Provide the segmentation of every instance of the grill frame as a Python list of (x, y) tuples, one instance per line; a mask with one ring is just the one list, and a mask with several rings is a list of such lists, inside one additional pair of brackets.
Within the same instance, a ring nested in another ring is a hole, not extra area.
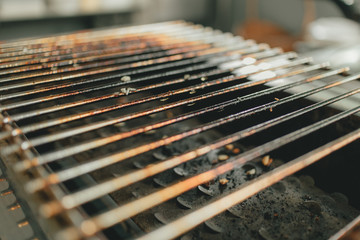
[[(9, 177), (15, 181), (13, 184), (16, 192), (20, 192), (21, 198), (26, 199), (32, 199), (28, 201), (33, 212), (37, 212), (39, 207), (39, 201), (42, 205), (43, 200), (32, 194), (28, 194), (22, 195), (23, 184), (29, 181), (29, 176), (23, 175), (19, 175), (16, 171), (13, 171), (13, 166), (15, 162), (19, 162), (20, 159), (32, 159), (38, 154), (35, 148), (30, 144), (26, 144), (24, 148), (24, 142), (28, 141), (25, 135), (23, 134), (24, 130), (18, 130), (25, 128), (20, 128), (11, 120), (11, 116), (5, 114), (7, 113), (0, 113), (0, 120), (2, 123), (2, 128), (6, 130), (2, 132), (1, 138), (6, 140), (11, 147), (16, 145), (20, 147), (15, 150), (16, 153), (14, 157), (14, 150), (12, 149), (5, 153), (6, 157), (5, 162), (7, 166)], [(63, 222), (67, 222), (69, 226), (82, 226), (82, 222), (88, 217), (86, 213), (79, 208), (74, 211), (70, 211), (66, 213), (60, 214), (63, 219), (53, 219), (51, 225), (47, 219), (40, 223), (45, 232), (50, 232), (52, 233), (57, 232), (63, 229)], [(45, 191), (41, 194), (49, 195), (48, 198), (60, 199), (68, 192), (66, 187), (60, 183), (61, 184), (54, 184), (46, 186)], [(45, 179), (46, 176), (53, 171), (49, 167), (41, 165), (31, 169), (31, 175), (34, 175), (30, 178), (36, 178)], [(65, 238), (71, 236), (76, 238), (77, 234), (84, 234), (79, 232), (74, 228), (70, 228), (68, 232), (65, 232)], [(253, 45), (257, 50), (272, 51), (265, 45), (257, 45), (250, 41), (249, 44), (250, 49)], [(318, 66), (319, 69), (328, 67), (328, 64), (319, 65), (311, 65), (307, 67), (308, 69), (317, 68), (313, 66)], [(349, 69), (343, 69), (338, 71), (338, 74), (346, 72)], [(100, 233), (96, 236), (102, 239), (106, 237)], [(220, 33), (215, 33), (215, 36), (224, 37), (224, 35)], [(5, 82), (15, 80), (10, 78), (2, 81)], [(355, 81), (358, 77), (358, 75), (352, 75)], [(250, 51), (248, 56), (252, 56), (255, 54)], [(248, 83), (250, 87), (256, 81)], [(11, 89), (2, 88), (3, 91), (7, 91)], [(272, 106), (267, 106), (266, 109), (272, 109)], [(307, 63), (308, 59), (304, 59), (303, 63)], [(26, 85), (17, 85), (13, 85), (16, 87)], [(183, 23), (176, 22), (173, 24), (181, 24)], [(225, 53), (232, 50), (226, 49)], [(289, 56), (295, 55), (294, 53), (290, 53)], [(195, 26), (195, 29), (200, 28), (199, 26)], [(204, 32), (209, 31), (212, 33), (211, 29)], [(244, 76), (248, 77), (250, 76), (245, 74)], [(131, 221), (126, 224), (132, 224)], [(279, 50), (273, 49), (275, 52)], [(270, 69), (266, 69), (263, 71), (267, 71)], [(30, 193), (33, 192), (27, 189)], [(247, 53), (245, 50), (243, 54)], [(267, 83), (265, 81), (260, 83)], [(22, 169), (20, 167), (16, 170)], [(2, 45), (6, 47), (6, 44)], [(48, 68), (51, 65), (47, 65)], [(282, 75), (286, 77), (286, 74)], [(161, 100), (161, 97), (157, 98)]]

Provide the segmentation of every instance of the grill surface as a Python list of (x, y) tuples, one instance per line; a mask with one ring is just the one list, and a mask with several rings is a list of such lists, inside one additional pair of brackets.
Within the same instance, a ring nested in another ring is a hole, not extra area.
[[(110, 238), (168, 239), (178, 237), (182, 239), (255, 238), (271, 239), (288, 238), (326, 239), (345, 227), (338, 237), (359, 222), (360, 198), (354, 189), (360, 185), (356, 157), (359, 152), (359, 74), (348, 74), (349, 68), (331, 69), (327, 63), (313, 64), (310, 58), (298, 57), (295, 52), (284, 53), (279, 49), (195, 25), (179, 21), (124, 28), (90, 31), (51, 37), (2, 43), (0, 53), (0, 136), (3, 182), (9, 182), (10, 187), (2, 191), (2, 198), (15, 193), (19, 200), (8, 208), (12, 211), (22, 208), (27, 218), (17, 223), (19, 228), (30, 225), (34, 237), (59, 239)], [(313, 167), (302, 169), (324, 158)], [(341, 180), (333, 180), (337, 173)]]

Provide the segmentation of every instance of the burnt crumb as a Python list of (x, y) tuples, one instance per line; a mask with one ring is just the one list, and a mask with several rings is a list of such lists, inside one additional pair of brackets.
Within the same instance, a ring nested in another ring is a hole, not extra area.
[(223, 178), (219, 180), (220, 185), (225, 185), (230, 181), (228, 179), (224, 178)]
[(131, 81), (131, 77), (129, 76), (123, 76), (123, 78), (122, 76), (120, 80), (123, 82), (130, 82)]
[(120, 91), (126, 95), (127, 95), (132, 92), (137, 90), (134, 88), (121, 88)]
[(234, 145), (232, 144), (227, 144), (225, 147), (226, 150), (230, 151), (234, 149)]
[(238, 154), (242, 151), (238, 148), (234, 148), (232, 151), (233, 154)]
[(263, 157), (262, 160), (262, 164), (267, 167), (269, 167), (273, 161), (272, 157), (271, 159), (269, 155), (267, 155)]
[(218, 160), (221, 161), (225, 161), (229, 159), (229, 156), (225, 154), (221, 154), (218, 156)]
[(256, 175), (257, 172), (255, 166), (254, 166), (251, 164), (244, 164), (246, 165), (242, 166), (243, 172), (245, 179), (249, 179), (247, 180), (253, 179)]
[(252, 168), (250, 169), (245, 172), (246, 176), (250, 179), (254, 178), (256, 173), (256, 169), (254, 168)]
[(51, 71), (57, 71), (58, 69), (58, 67), (54, 66), (52, 66), (51, 69)]

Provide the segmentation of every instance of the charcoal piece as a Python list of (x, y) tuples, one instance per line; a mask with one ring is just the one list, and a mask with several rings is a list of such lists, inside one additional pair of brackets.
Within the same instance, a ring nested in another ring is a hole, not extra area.
[(315, 201), (306, 201), (305, 200), (304, 205), (308, 210), (314, 214), (319, 215), (321, 214), (322, 210), (321, 211), (321, 206)]
[(223, 232), (223, 229), (216, 224), (215, 225), (214, 221), (210, 220), (206, 221), (203, 223), (212, 231), (216, 233), (220, 233)]
[(176, 198), (177, 202), (182, 206), (186, 208), (191, 209), (192, 207), (192, 202), (187, 200), (187, 199), (181, 196), (180, 196)]
[(203, 187), (205, 186), (199, 185), (198, 188), (200, 191), (201, 192), (209, 196), (213, 196), (214, 195), (213, 191), (208, 188)]
[(176, 174), (180, 176), (187, 176), (188, 174), (188, 172), (184, 170), (184, 169), (180, 167), (177, 167), (173, 169)]

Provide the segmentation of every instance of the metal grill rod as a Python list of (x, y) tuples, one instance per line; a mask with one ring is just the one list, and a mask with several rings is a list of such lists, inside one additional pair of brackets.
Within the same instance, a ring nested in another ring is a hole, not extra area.
[(360, 215), (357, 217), (343, 228), (335, 234), (328, 239), (331, 240), (336, 240), (341, 239), (346, 240), (356, 240), (356, 237), (360, 235), (351, 235), (349, 237), (349, 239), (345, 237), (350, 233), (351, 234), (351, 231), (355, 230), (357, 227), (358, 231), (360, 230)]
[[(114, 135), (100, 139), (90, 141), (80, 144), (59, 150), (49, 154), (54, 155), (59, 157), (57, 158), (62, 158), (108, 144), (112, 142), (118, 141), (123, 139), (129, 137), (148, 131), (191, 118), (197, 116), (204, 114), (211, 111), (215, 111), (240, 102), (269, 94), (286, 89), (305, 83), (307, 83), (331, 76), (336, 74), (340, 74), (349, 70), (348, 68), (343, 68), (335, 70), (326, 72), (326, 73), (319, 74), (309, 78), (301, 79), (292, 83), (266, 89), (260, 92), (262, 94), (251, 94), (227, 101), (195, 111), (185, 114), (179, 116), (175, 118), (153, 124), (148, 125), (141, 128), (136, 129), (130, 132)], [(31, 146), (35, 147), (40, 142), (31, 140), (30, 143), (25, 142), (21, 145), (13, 144), (15, 145), (10, 145), (1, 150), (2, 155), (7, 155), (17, 152), (15, 151), (25, 150)], [(46, 159), (49, 153), (41, 155)]]
[[(195, 67), (197, 68), (191, 67), (186, 69), (182, 69), (181, 73), (189, 73), (190, 77), (188, 78), (183, 77), (172, 80), (146, 86), (132, 90), (129, 94), (136, 93), (147, 90), (154, 89), (165, 86), (201, 79), (203, 77), (207, 77), (205, 78), (222, 74), (228, 74), (228, 78), (231, 74), (230, 69), (219, 69), (207, 70), (206, 72), (202, 72), (194, 74), (188, 69), (195, 70), (199, 70), (209, 68), (214, 66), (214, 64), (205, 64)], [(119, 92), (115, 92), (115, 93), (89, 98), (82, 100), (72, 102), (45, 108), (35, 110), (18, 114), (11, 115), (12, 120), (16, 121), (31, 117), (36, 116), (69, 108), (103, 100), (117, 97), (127, 95), (127, 93)], [(15, 107), (24, 106), (23, 102), (19, 103), (13, 103), (9, 105), (3, 105), (2, 109), (6, 110), (10, 109), (14, 109)], [(292, 54), (288, 55), (283, 54), (272, 57), (268, 57), (261, 59), (257, 60), (256, 63), (265, 61), (281, 57), (292, 56)], [(39, 101), (44, 102), (44, 98), (39, 98), (37, 99), (32, 99), (26, 102), (26, 105)], [(63, 98), (64, 95), (69, 96), (69, 94), (76, 93), (77, 95), (79, 91), (67, 93), (56, 95), (52, 97)], [(145, 78), (141, 78), (142, 82), (150, 79), (154, 77), (150, 75)], [(128, 83), (116, 83), (110, 85), (112, 87), (115, 85), (124, 85)], [(99, 90), (96, 88), (89, 88), (86, 92), (94, 91), (94, 89)], [(137, 79), (130, 82), (133, 84), (141, 79)], [(178, 73), (181, 71), (176, 71), (172, 73)], [(103, 85), (100, 89), (104, 89)], [(46, 97), (46, 101), (50, 98)], [(154, 76), (160, 76), (158, 74)], [(109, 88), (109, 85), (105, 87)], [(245, 54), (244, 58), (246, 59)]]
[(113, 54), (117, 54), (120, 56), (129, 56), (137, 54), (141, 54), (169, 50), (176, 48), (194, 45), (204, 44), (204, 42), (198, 41), (191, 41), (185, 42), (175, 39), (172, 41), (167, 40), (166, 42), (158, 37), (151, 41), (150, 37), (140, 37), (136, 39), (133, 39), (129, 44), (124, 45), (123, 39), (116, 39), (116, 41), (96, 43), (100, 46), (84, 46), (88, 49), (81, 48), (79, 50), (77, 45), (69, 46), (72, 53), (68, 53), (68, 49), (62, 51), (56, 50), (50, 53), (41, 53), (25, 55), (20, 57), (0, 58), (0, 69), (19, 67), (26, 65), (35, 65), (43, 63), (45, 68), (48, 64), (55, 64), (49, 67), (55, 66), (72, 65), (68, 60), (73, 60), (77, 62), (84, 58), (85, 59), (92, 58), (95, 56), (104, 56)]
[[(229, 208), (249, 198), (264, 189), (314, 163), (335, 151), (359, 139), (360, 137), (360, 128), (350, 133), (297, 158), (255, 179), (243, 184), (238, 190), (207, 205), (158, 229), (144, 236), (137, 238), (138, 240), (163, 239), (173, 239), (190, 230), (205, 221), (219, 214)], [(339, 236), (329, 239), (338, 239)], [(360, 217), (356, 220), (360, 222)]]
[[(224, 40), (222, 39), (220, 34), (216, 34), (213, 32), (208, 33), (210, 34), (205, 35), (201, 33), (197, 33), (197, 36), (193, 35), (187, 36), (187, 42), (194, 40), (199, 40), (201, 45), (207, 44), (211, 44), (215, 45), (211, 49), (222, 48), (227, 47), (232, 48), (232, 46), (239, 44), (243, 44), (252, 42), (254, 41), (250, 40), (245, 41), (232, 38), (231, 41), (221, 41), (221, 39)], [(59, 70), (36, 72), (31, 74), (30, 76), (34, 77), (37, 76), (41, 76), (45, 74), (53, 74), (63, 72), (65, 71), (63, 70), (57, 69)], [(19, 74), (15, 76), (11, 76), (10, 78), (3, 78), (3, 80), (1, 81), (17, 80), (21, 79), (25, 77), (29, 77), (29, 73), (24, 75), (25, 74), (19, 75)], [(174, 43), (179, 41), (179, 39), (175, 39), (171, 38), (164, 44), (169, 43)], [(105, 66), (109, 64), (103, 64)], [(100, 62), (99, 65), (101, 65)], [(211, 36), (206, 36), (209, 35)], [(157, 36), (160, 37), (162, 36)]]
[[(176, 29), (171, 31), (164, 32), (160, 34), (146, 33), (142, 33), (140, 32), (135, 35), (124, 35), (123, 37), (115, 36), (111, 36), (101, 40), (78, 43), (78, 41), (68, 45), (59, 47), (59, 45), (43, 48), (37, 47), (33, 49), (27, 45), (18, 52), (13, 52), (12, 56), (0, 54), (0, 66), (6, 66), (11, 62), (12, 65), (18, 66), (28, 64), (40, 63), (39, 57), (42, 63), (52, 61), (56, 61), (60, 59), (66, 59), (84, 56), (94, 55), (124, 50), (136, 49), (143, 48), (141, 49), (151, 50), (151, 48), (160, 49), (166, 48), (167, 43), (171, 40), (173, 42), (180, 45), (190, 43), (190, 42), (184, 42), (183, 38), (186, 37), (186, 40), (191, 40), (192, 44), (197, 43), (204, 42), (205, 38), (207, 43), (210, 43), (220, 35), (222, 35), (212, 31), (207, 31), (205, 27), (204, 29), (185, 28), (180, 31)], [(235, 40), (242, 40), (242, 38), (232, 38)], [(32, 59), (29, 61), (24, 61), (24, 60)], [(59, 44), (58, 40), (55, 44)]]
[[(150, 96), (134, 100), (126, 103), (118, 104), (84, 112), (66, 116), (60, 118), (49, 120), (42, 122), (22, 127), (22, 132), (27, 133), (37, 131), (44, 128), (61, 124), (95, 115), (104, 113), (110, 111), (116, 110), (122, 108), (139, 104), (172, 96), (193, 91), (221, 84), (243, 79), (247, 76), (244, 75), (239, 77), (226, 77), (209, 81), (195, 85), (179, 89), (169, 91), (155, 95)], [(280, 66), (268, 69), (269, 70), (281, 68), (289, 66), (291, 67), (295, 65), (303, 64), (304, 62), (308, 62), (308, 59), (300, 59)], [(302, 69), (302, 71), (306, 71), (306, 69), (314, 69), (312, 66), (307, 68)], [(323, 65), (319, 65), (318, 68), (323, 67)], [(297, 72), (299, 70), (296, 70), (291, 73)], [(259, 71), (255, 73), (263, 72)]]
[[(275, 101), (249, 109), (240, 112), (214, 121), (200, 126), (191, 130), (150, 143), (128, 150), (97, 159), (62, 171), (55, 174), (51, 174), (46, 178), (32, 180), (25, 185), (25, 189), (30, 192), (37, 191), (45, 187), (49, 184), (53, 184), (68, 180), (86, 173), (100, 169), (115, 163), (117, 163), (129, 158), (182, 139), (230, 122), (253, 114), (262, 111), (278, 106), (284, 103), (290, 102), (298, 99), (347, 82), (355, 80), (360, 77), (355, 78), (353, 76), (339, 81), (335, 81), (326, 85), (304, 92), (289, 96), (278, 101)], [(25, 160), (15, 164), (14, 168), (19, 171), (54, 161), (62, 158), (65, 153), (61, 154), (61, 152), (55, 152), (55, 154), (49, 154), (46, 156), (41, 156), (37, 158)], [(354, 94), (358, 92), (357, 89)]]
[[(11, 81), (18, 80), (26, 78), (38, 77), (48, 75), (42, 78), (34, 79), (30, 81), (15, 83), (0, 87), (0, 91), (10, 90), (13, 89), (31, 86), (58, 81), (70, 80), (71, 79), (86, 76), (123, 70), (126, 70), (130, 68), (135, 68), (148, 66), (168, 62), (172, 62), (184, 59), (188, 59), (200, 56), (205, 56), (211, 54), (217, 54), (225, 50), (221, 48), (213, 48), (194, 52), (189, 52), (181, 54), (177, 54), (163, 57), (140, 61), (132, 63), (123, 64), (119, 65), (114, 65), (123, 62), (116, 60), (106, 61), (104, 65), (100, 63), (95, 63), (96, 66), (92, 66), (91, 65), (92, 69), (86, 69), (81, 71), (80, 67), (73, 67), (73, 69), (69, 69), (70, 73), (66, 69), (46, 70), (35, 73), (30, 73), (18, 74), (14, 76), (3, 78), (3, 81)], [(54, 74), (59, 74), (59, 76), (51, 76)], [(80, 70), (73, 73), (70, 71), (78, 70)], [(102, 66), (106, 66), (102, 68), (96, 68)]]
[[(123, 86), (129, 84), (126, 82), (119, 81), (110, 84), (80, 89), (73, 91), (69, 91), (58, 94), (54, 94), (36, 98), (35, 97), (28, 100), (21, 100), (0, 106), (0, 111), (9, 110), (38, 103), (45, 102), (53, 100), (77, 95), (85, 93)], [(204, 63), (195, 63), (190, 66), (183, 66), (179, 69), (173, 70), (169, 70), (164, 73), (160, 73), (152, 74), (148, 73), (146, 77), (135, 78), (131, 80), (131, 84), (138, 83), (144, 83), (149, 80), (154, 78), (170, 76), (180, 74), (185, 74), (193, 71), (197, 71), (215, 68), (220, 64), (234, 60), (234, 56), (225, 56), (227, 57), (217, 58), (215, 62), (214, 60)], [(292, 59), (298, 56), (292, 52), (282, 54), (280, 49), (269, 49), (261, 52), (241, 55), (238, 60), (244, 60), (252, 58), (257, 62), (267, 61), (269, 59), (285, 58)], [(17, 97), (27, 95), (39, 93), (46, 91), (50, 91), (59, 88), (56, 85), (55, 86), (38, 89), (17, 93), (15, 97)], [(60, 84), (60, 87), (65, 88), (71, 86), (72, 87), (88, 83), (86, 81), (77, 82), (68, 84)], [(13, 94), (3, 95), (1, 99), (6, 100), (14, 98)], [(163, 69), (167, 68), (170, 64), (163, 64)], [(220, 74), (221, 71), (226, 72), (226, 69), (222, 70), (218, 70)], [(193, 80), (193, 75), (191, 75), (189, 80)]]
[(66, 48), (69, 43), (81, 42), (87, 45), (91, 42), (101, 41), (103, 39), (107, 39), (110, 37), (117, 38), (125, 35), (128, 36), (132, 35), (135, 36), (141, 34), (145, 35), (148, 33), (152, 33), (156, 31), (160, 33), (167, 33), (176, 32), (182, 29), (207, 29), (199, 25), (194, 25), (179, 21), (175, 21), (171, 22), (168, 22), (128, 27), (120, 29), (109, 29), (84, 32), (68, 34), (64, 35), (33, 39), (27, 39), (20, 41), (18, 40), (13, 42), (1, 43), (2, 53), (3, 53), (0, 57), (8, 56), (8, 55), (13, 53), (18, 54), (27, 54), (32, 51), (24, 51), (23, 47), (33, 47), (36, 49), (34, 51), (38, 50), (42, 50), (42, 47), (46, 46), (46, 50), (47, 49), (51, 50), (57, 47), (61, 48)]
[[(88, 80), (90, 79), (82, 80), (88, 83), (107, 80), (129, 75), (137, 74), (145, 72), (163, 69), (164, 66), (174, 67), (201, 62), (211, 59), (218, 56), (238, 54), (247, 54), (268, 49), (268, 45), (264, 44), (257, 45), (252, 45), (249, 47), (239, 47), (235, 46), (228, 50), (218, 48), (214, 48), (204, 51), (201, 53), (193, 53), (179, 54), (168, 57), (159, 58), (146, 61), (142, 61), (118, 66), (112, 66), (99, 69), (82, 71), (83, 72), (71, 73), (65, 73), (59, 76), (47, 76), (39, 79), (21, 83), (4, 86), (0, 90), (1, 91), (40, 84), (47, 83), (51, 83), (59, 81), (68, 80), (85, 76), (89, 76), (104, 73), (123, 70), (124, 72), (115, 74), (110, 76), (100, 77), (92, 76), (95, 78)], [(20, 96), (29, 95), (22, 92), (18, 93), (0, 96), (0, 100), (12, 98)], [(58, 84), (57, 86), (44, 86), (46, 92), (49, 89), (57, 89), (65, 87)], [(45, 90), (39, 90), (35, 89), (33, 90), (25, 91), (25, 93), (35, 93), (42, 92)], [(80, 84), (75, 82), (76, 83), (68, 83), (64, 86), (74, 86)], [(25, 78), (31, 77), (31, 75), (24, 74)], [(134, 68), (134, 70), (127, 70)], [(187, 55), (184, 57), (181, 55)], [(156, 65), (161, 64), (163, 65)]]
[[(187, 99), (181, 100), (177, 102), (153, 108), (140, 112), (126, 115), (122, 117), (107, 120), (100, 122), (89, 124), (87, 126), (83, 126), (67, 130), (57, 133), (34, 139), (32, 140), (32, 144), (39, 145), (71, 136), (75, 134), (79, 134), (96, 129), (132, 119), (138, 117), (143, 116), (162, 111), (172, 108), (195, 102), (201, 100), (212, 97), (222, 94), (257, 85), (276, 80), (280, 77), (292, 76), (303, 72), (318, 69), (322, 67), (326, 67), (328, 64), (318, 64), (320, 65), (315, 65), (308, 68), (302, 69), (282, 75), (275, 77), (253, 82), (236, 85), (232, 87), (223, 89), (203, 95)], [(11, 136), (15, 136), (21, 133), (18, 129), (11, 132), (4, 132), (0, 134), (0, 138), (6, 138)], [(248, 75), (242, 75), (245, 77)]]
[[(227, 41), (219, 42), (221, 35), (216, 36), (211, 32), (208, 34), (202, 34), (196, 33), (200, 36), (194, 38), (194, 33), (187, 37), (199, 41), (188, 41), (180, 43), (178, 38), (168, 39), (168, 36), (156, 36), (160, 42), (164, 42), (161, 45), (164, 50), (160, 52), (156, 52), (134, 56), (134, 50), (128, 51), (125, 55), (121, 52), (112, 52), (108, 49), (109, 53), (105, 55), (92, 55), (80, 58), (77, 56), (71, 59), (63, 60), (61, 56), (57, 56), (56, 62), (47, 63), (48, 59), (45, 58), (22, 62), (27, 66), (19, 67), (15, 67), (19, 64), (17, 62), (5, 63), (0, 66), (0, 75), (10, 74), (14, 74), (26, 71), (35, 70), (40, 70), (46, 68), (52, 68), (52, 73), (65, 72), (78, 70), (82, 70), (95, 67), (111, 65), (111, 64), (128, 63), (132, 61), (139, 60), (153, 59), (157, 57), (161, 57), (190, 52), (195, 52), (211, 48), (221, 47), (229, 45)], [(7, 81), (22, 79), (21, 75), (16, 77), (6, 78), (2, 78), (0, 82), (9, 82)], [(254, 44), (254, 41), (250, 40), (233, 42), (230, 44)], [(35, 72), (31, 74), (32, 77), (41, 76), (41, 72), (38, 72), (38, 76)], [(118, 60), (114, 60), (103, 61), (109, 58), (118, 59)], [(36, 61), (41, 61), (41, 64), (36, 64)], [(88, 63), (85, 65), (77, 65), (81, 63)], [(58, 67), (63, 67), (60, 69), (54, 69)], [(73, 67), (69, 67), (69, 65), (73, 65)], [(3, 69), (9, 67), (11, 69)], [(95, 61), (95, 63), (91, 64), (90, 63)], [(172, 46), (170, 49), (168, 45)], [(135, 49), (138, 51), (142, 49)]]
[[(78, 153), (108, 144), (112, 142), (118, 141), (123, 139), (129, 137), (157, 128), (161, 127), (196, 116), (212, 111), (215, 111), (231, 105), (237, 104), (242, 101), (246, 98), (248, 100), (255, 97), (258, 97), (259, 95), (251, 97), (246, 97), (246, 96), (237, 98), (218, 104), (201, 109), (200, 110), (181, 115), (175, 118), (152, 124), (125, 133), (121, 133), (100, 139), (86, 142), (79, 145), (76, 145), (68, 148), (64, 148), (58, 151), (50, 153), (44, 154), (35, 161), (44, 162), (53, 161)], [(339, 72), (335, 70), (322, 74), (316, 75), (312, 77), (306, 78), (293, 83), (287, 85), (289, 88), (302, 83), (307, 82), (312, 82)], [(285, 87), (283, 86), (271, 88), (263, 92), (263, 95), (269, 94), (278, 90), (277, 88), (283, 89)], [(302, 95), (301, 93), (297, 94), (294, 99), (298, 98), (312, 94), (317, 91), (325, 88), (321, 88), (317, 90), (313, 90), (306, 92), (306, 95)], [(31, 141), (31, 145), (36, 146), (41, 143), (43, 143), (36, 139)], [(13, 148), (17, 149), (20, 146), (10, 146), (9, 150), (13, 151)], [(279, 102), (280, 103), (286, 102), (291, 97), (289, 97)], [(261, 108), (268, 105), (265, 104), (257, 107)], [(7, 149), (4, 149), (4, 153), (6, 153)], [(256, 110), (257, 108), (252, 108), (252, 110)], [(341, 72), (342, 68), (338, 71)], [(273, 102), (267, 104), (273, 104)], [(350, 79), (351, 81), (355, 79)], [(243, 111), (245, 112), (249, 110)]]
[[(245, 83), (226, 88), (192, 98), (185, 99), (180, 101), (139, 112), (123, 116), (117, 119), (112, 119), (101, 122), (91, 124), (77, 128), (77, 130), (82, 131), (93, 126), (98, 125), (95, 129), (99, 128), (99, 126), (106, 126), (131, 119), (176, 107), (219, 95), (245, 88), (276, 80), (282, 77), (292, 76), (298, 74), (322, 68), (328, 66), (328, 63), (323, 63), (296, 70), (274, 77), (249, 83)], [(158, 99), (168, 96), (188, 91), (192, 91), (194, 87), (180, 89), (145, 98), (139, 99), (134, 101), (105, 108), (91, 111), (74, 115), (60, 119), (55, 119), (48, 121), (25, 126), (12, 132), (6, 132), (0, 133), (0, 139), (4, 139), (11, 136), (15, 136), (21, 133), (28, 133), (66, 122), (75, 120), (86, 116), (90, 116), (108, 111), (111, 109), (118, 109), (122, 107), (129, 106), (148, 101), (153, 98)], [(251, 73), (232, 78), (225, 78), (197, 85), (202, 88), (212, 84), (218, 84), (236, 80), (240, 80), (257, 73)], [(302, 64), (310, 61), (310, 58), (304, 58), (287, 64), (290, 66), (298, 64)], [(9, 121), (12, 119), (4, 119), (2, 122)], [(73, 135), (74, 131), (70, 134)]]
[[(43, 205), (40, 209), (45, 216), (50, 217), (61, 212), (65, 209), (68, 210), (79, 206), (85, 203), (125, 187), (149, 177), (157, 174), (172, 168), (208, 153), (213, 150), (234, 142), (257, 133), (304, 114), (319, 108), (336, 102), (360, 92), (360, 89), (355, 90), (321, 102), (317, 103), (276, 118), (267, 121), (248, 128), (220, 139), (214, 142), (202, 146), (198, 148), (160, 162), (150, 165), (144, 169), (137, 170), (119, 177), (117, 177), (99, 184), (65, 196), (58, 201), (54, 201)], [(50, 175), (42, 180), (47, 181), (45, 184), (54, 184), (68, 179), (61, 179), (61, 171)]]
[[(74, 82), (57, 84), (55, 85), (45, 86), (42, 88), (28, 90), (0, 96), (0, 100), (7, 100), (19, 97), (40, 93), (65, 88), (78, 86), (80, 85), (94, 83), (109, 80), (116, 78), (119, 78), (123, 76), (155, 71), (161, 69), (159, 68), (165, 69), (175, 67), (189, 67), (185, 65), (194, 64), (204, 64), (204, 59), (191, 59), (181, 60), (174, 63), (166, 63), (159, 66), (146, 67), (142, 69), (129, 71), (124, 73), (111, 75), (103, 77), (95, 77), (88, 79), (83, 79), (79, 81)], [(81, 93), (87, 89), (80, 89), (79, 92)], [(77, 94), (77, 90), (70, 93)], [(120, 84), (124, 85), (128, 83), (121, 82)], [(48, 97), (52, 100), (52, 94)], [(61, 98), (62, 94), (59, 94)], [(112, 86), (111, 84), (107, 86)], [(63, 94), (67, 96), (69, 95)]]
[(59, 234), (70, 237), (65, 239), (76, 239), (82, 236), (89, 237), (106, 228), (110, 227), (131, 217), (181, 194), (199, 185), (212, 180), (219, 175), (223, 174), (253, 159), (285, 145), (313, 132), (351, 115), (360, 111), (360, 106), (343, 112), (290, 133), (266, 143), (235, 157), (230, 161), (217, 167), (180, 182), (176, 183), (171, 186), (155, 192), (136, 200), (118, 207), (86, 220), (81, 224), (80, 228), (71, 228), (63, 230)]
[[(100, 35), (92, 37), (88, 36), (82, 39), (75, 35), (64, 37), (55, 37), (53, 42), (43, 42), (39, 44), (32, 45), (30, 41), (25, 41), (23, 45), (16, 48), (5, 48), (1, 45), (3, 54), (0, 55), (3, 58), (21, 56), (38, 53), (47, 53), (60, 50), (67, 50), (67, 52), (86, 50), (100, 42), (108, 42), (115, 41), (121, 38), (125, 43), (129, 39), (137, 39), (147, 37), (147, 38), (152, 37), (156, 39), (156, 37), (165, 35), (167, 37), (177, 37), (180, 39), (189, 38), (189, 36), (197, 35), (199, 37), (210, 34), (218, 35), (223, 34), (219, 31), (214, 31), (209, 28), (205, 28), (199, 25), (188, 25), (185, 24), (181, 25), (165, 26), (165, 25), (147, 29), (148, 30), (143, 29), (139, 31), (119, 31), (118, 29), (105, 35)], [(81, 48), (72, 49), (71, 47), (75, 44)], [(241, 37), (236, 37), (236, 39), (241, 39)], [(158, 34), (153, 35), (154, 31)]]
[[(43, 62), (47, 62), (45, 63), (56, 61), (89, 56), (94, 55), (98, 55), (110, 53), (115, 52), (122, 52), (126, 54), (134, 51), (136, 53), (154, 52), (162, 50), (167, 48), (167, 46), (160, 45), (156, 42), (142, 42), (149, 39), (144, 39), (144, 38), (139, 35), (139, 39), (134, 40), (130, 43), (123, 46), (119, 44), (122, 43), (123, 39), (119, 39), (119, 41), (114, 41), (107, 43), (104, 42), (96, 43), (96, 45), (91, 45), (90, 48), (88, 44), (82, 47), (75, 47), (69, 48), (62, 50), (55, 50), (47, 52), (37, 53), (18, 56), (5, 58), (0, 58), (0, 64), (1, 68), (16, 66), (16, 67), (25, 65), (30, 64), (34, 64)], [(197, 42), (192, 40), (191, 44), (195, 44)], [(179, 42), (174, 44), (183, 44)], [(106, 47), (104, 46), (106, 43)]]
[[(27, 100), (22, 100), (2, 105), (0, 108), (2, 111), (15, 109), (21, 107), (27, 106), (35, 104), (49, 101), (64, 98), (81, 94), (88, 93), (95, 91), (105, 90), (106, 89), (124, 86), (130, 83), (120, 81), (106, 85), (95, 86), (95, 87), (84, 88), (74, 91), (69, 91), (58, 94), (50, 94), (43, 97), (34, 98)], [(154, 74), (144, 77), (133, 79), (131, 80), (131, 84), (138, 83), (146, 83), (146, 81), (159, 77), (164, 77), (189, 72), (214, 68), (216, 65), (212, 63), (206, 63), (202, 64), (197, 64), (193, 66), (185, 66), (180, 69), (176, 70), (168, 71), (164, 74)], [(38, 92), (36, 91), (32, 93), (28, 92), (27, 91), (24, 95), (34, 94), (43, 92), (45, 91)], [(61, 86), (64, 88), (71, 86), (67, 84)], [(86, 83), (82, 81), (75, 86)], [(48, 88), (44, 90), (50, 91), (54, 89)]]
[[(36, 70), (41, 74), (40, 70), (50, 69), (52, 73), (77, 71), (92, 68), (111, 65), (116, 64), (124, 64), (133, 62), (138, 61), (150, 60), (151, 59), (189, 52), (195, 52), (202, 51), (209, 48), (210, 44), (197, 44), (199, 45), (187, 46), (177, 46), (174, 48), (157, 52), (143, 53), (139, 55), (135, 55), (137, 51), (131, 51), (126, 55), (121, 52), (119, 53), (114, 53), (103, 55), (92, 55), (88, 57), (78, 58), (74, 58), (70, 60), (65, 60), (57, 61), (49, 63), (33, 64), (27, 62), (28, 64), (24, 66), (19, 67), (15, 67), (13, 62), (9, 64), (10, 68), (3, 69), (5, 68), (0, 69), (0, 76), (4, 75), (13, 74), (17, 74), (25, 72), (34, 71)], [(5, 83), (11, 81), (18, 80), (16, 77), (12, 78), (5, 77), (0, 79), (0, 83)], [(38, 76), (36, 74), (32, 73), (31, 76), (32, 77)], [(138, 53), (142, 51), (137, 50)]]

